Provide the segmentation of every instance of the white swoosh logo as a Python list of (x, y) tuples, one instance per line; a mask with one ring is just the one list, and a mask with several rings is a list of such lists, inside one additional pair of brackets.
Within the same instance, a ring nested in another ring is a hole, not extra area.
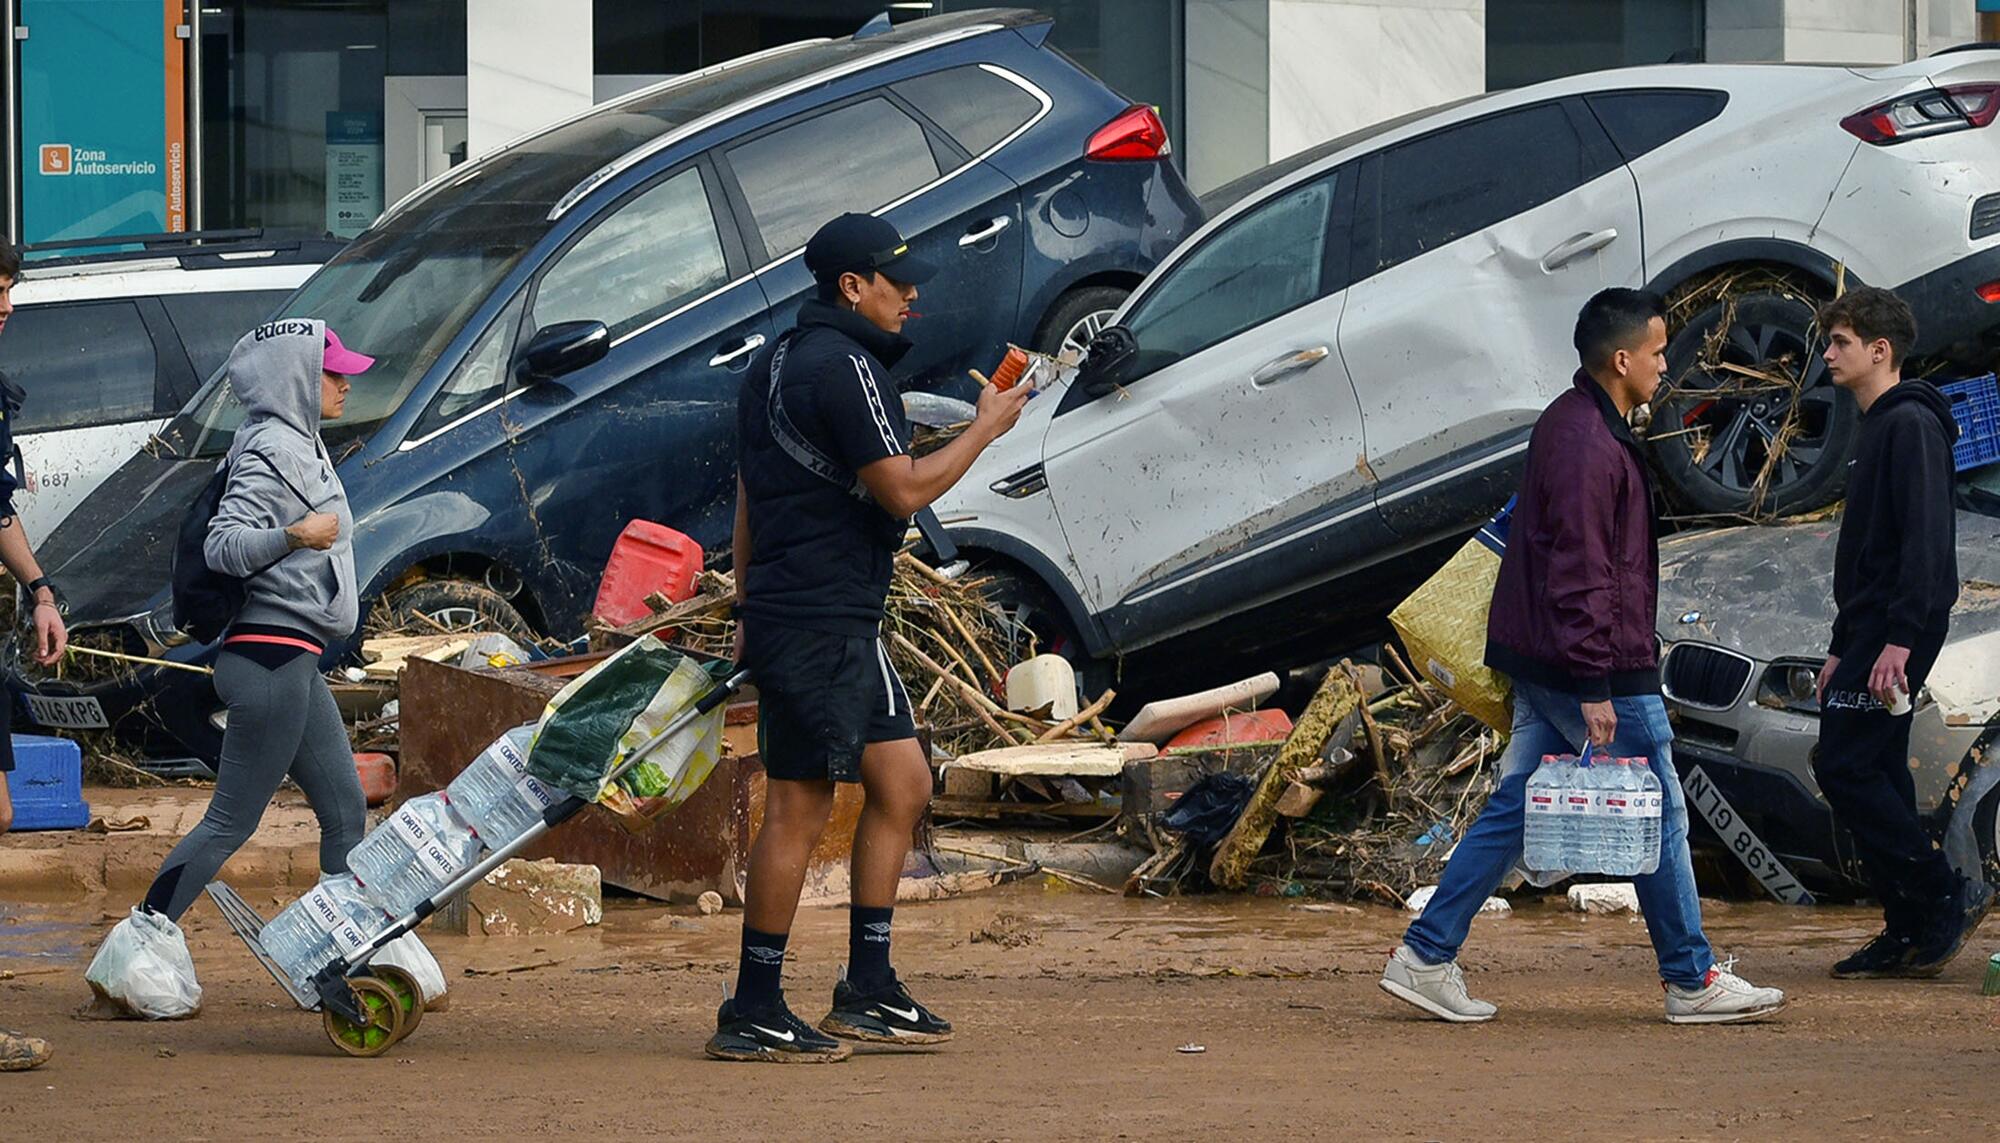
[(906, 1020), (914, 1022), (918, 1019), (918, 1013), (915, 1009), (903, 1010), (885, 1004), (880, 1007), (885, 1011)]
[(783, 1042), (789, 1043), (794, 1041), (795, 1033), (778, 1031), (752, 1024), (753, 1029)]

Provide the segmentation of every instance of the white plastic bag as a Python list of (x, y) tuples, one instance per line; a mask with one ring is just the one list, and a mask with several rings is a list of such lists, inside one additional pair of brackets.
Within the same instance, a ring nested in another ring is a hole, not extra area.
[(442, 1011), (448, 1004), (446, 979), (439, 963), (415, 933), (410, 932), (387, 944), (369, 960), (370, 965), (396, 967), (408, 973), (415, 982), (422, 997), (426, 1012)]
[(185, 1019), (199, 1014), (202, 995), (183, 933), (171, 920), (135, 906), (128, 917), (110, 931), (86, 972), (86, 980), (96, 994), (132, 1017), (148, 1019)]

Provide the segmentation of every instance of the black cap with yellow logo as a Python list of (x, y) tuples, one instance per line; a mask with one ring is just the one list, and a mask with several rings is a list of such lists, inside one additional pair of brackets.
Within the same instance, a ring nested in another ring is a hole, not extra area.
[(846, 213), (828, 222), (815, 233), (805, 247), (804, 264), (818, 281), (833, 282), (843, 273), (879, 272), (899, 283), (918, 285), (930, 280), (936, 274), (936, 267), (910, 253), (909, 247), (894, 225), (879, 217), (860, 213)]

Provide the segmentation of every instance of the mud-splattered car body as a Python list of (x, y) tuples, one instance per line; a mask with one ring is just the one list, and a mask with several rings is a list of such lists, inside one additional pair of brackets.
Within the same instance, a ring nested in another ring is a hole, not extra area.
[[(1811, 892), (1851, 895), (1861, 886), (1852, 842), (1832, 817), (1811, 771), (1820, 728), (1811, 680), (1821, 664), (1834, 613), (1831, 571), (1840, 522), (1830, 520), (1682, 534), (1661, 543), (1660, 637), (1665, 645), (1664, 686), (1676, 721), (1676, 758), (1694, 815), (1705, 820), (1695, 836), (1723, 845), (1775, 894), (1794, 877)], [(1957, 868), (2000, 880), (2000, 562), (2000, 469), (1963, 484), (1957, 549), (1962, 586), (1950, 636), (1915, 711), (1910, 756), (1919, 810)]]

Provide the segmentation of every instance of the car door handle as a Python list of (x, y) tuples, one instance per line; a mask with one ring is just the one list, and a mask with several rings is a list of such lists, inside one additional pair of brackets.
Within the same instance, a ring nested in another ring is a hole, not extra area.
[(767, 342), (763, 334), (752, 334), (742, 340), (735, 349), (719, 353), (708, 361), (711, 367), (728, 367), (752, 354), (763, 346)]
[(1551, 273), (1572, 261), (1598, 251), (1617, 239), (1619, 235), (1615, 228), (1606, 228), (1599, 231), (1577, 235), (1563, 242), (1547, 253), (1541, 260), (1540, 264), (1545, 273)]
[(1286, 354), (1266, 363), (1251, 374), (1251, 382), (1254, 387), (1262, 388), (1294, 374), (1304, 371), (1324, 360), (1331, 354), (1328, 346), (1320, 345)]
[(974, 247), (996, 237), (1011, 225), (1011, 217), (1001, 216), (989, 220), (984, 226), (968, 232), (959, 239), (958, 244), (961, 248)]

